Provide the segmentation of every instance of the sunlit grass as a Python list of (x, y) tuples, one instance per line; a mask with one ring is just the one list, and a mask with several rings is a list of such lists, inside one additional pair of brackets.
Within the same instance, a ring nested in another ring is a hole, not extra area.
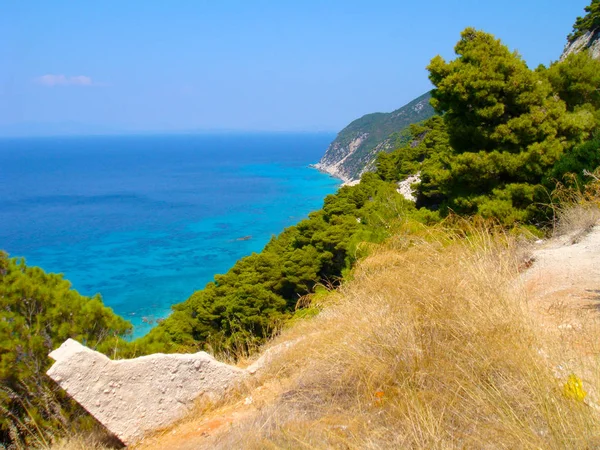
[(575, 375), (565, 380), (556, 377), (543, 349), (548, 343), (537, 334), (526, 309), (526, 297), (518, 282), (521, 246), (509, 236), (463, 222), (460, 226), (430, 228), (403, 234), (376, 249), (355, 269), (352, 280), (340, 289), (330, 307), (325, 306), (321, 314), (286, 331), (280, 340), (306, 336), (272, 363), (262, 381), (275, 377), (282, 381), (272, 400), (258, 406), (260, 412), (234, 428), (221, 439), (221, 448), (591, 448), (599, 445), (600, 427), (595, 410), (584, 402), (582, 381)]

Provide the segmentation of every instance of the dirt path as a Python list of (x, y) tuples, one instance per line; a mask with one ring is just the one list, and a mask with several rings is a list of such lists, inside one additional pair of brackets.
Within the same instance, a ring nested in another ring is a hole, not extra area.
[(242, 419), (252, 412), (252, 408), (242, 403), (239, 403), (217, 410), (206, 416), (201, 417), (195, 420), (186, 421), (166, 431), (144, 439), (144, 441), (132, 447), (133, 449), (156, 450), (172, 449), (183, 450), (210, 449), (214, 447), (215, 441), (219, 434), (227, 430), (233, 423)]
[(562, 330), (569, 329), (581, 329), (590, 316), (600, 311), (600, 226), (596, 226), (586, 234), (578, 233), (551, 240), (533, 251), (534, 262), (531, 268), (525, 273), (523, 278), (530, 302), (529, 307), (534, 317), (540, 320), (540, 325), (547, 327), (557, 327)]
[(588, 394), (586, 400), (587, 404), (600, 410), (600, 393), (591, 386), (600, 386), (600, 224), (585, 233), (581, 232), (551, 240), (543, 244), (533, 252), (535, 261), (530, 269), (522, 275), (533, 326), (538, 332), (544, 347), (539, 352), (553, 362), (554, 375), (561, 380), (565, 380), (570, 374), (574, 374), (582, 380), (584, 389)]

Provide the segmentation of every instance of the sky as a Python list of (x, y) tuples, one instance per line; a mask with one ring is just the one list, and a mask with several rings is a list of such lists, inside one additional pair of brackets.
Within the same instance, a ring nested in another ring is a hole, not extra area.
[(115, 0), (92, 1), (0, 0), (0, 135), (139, 133), (227, 131), (338, 131), (363, 114), (395, 110), (431, 88), (425, 67), (437, 53), (450, 60), (461, 31), (469, 25), (490, 32), (521, 54), (530, 67), (558, 60), (576, 17), (582, 15), (589, 0), (426, 0), (407, 1), (301, 0), (293, 1)]

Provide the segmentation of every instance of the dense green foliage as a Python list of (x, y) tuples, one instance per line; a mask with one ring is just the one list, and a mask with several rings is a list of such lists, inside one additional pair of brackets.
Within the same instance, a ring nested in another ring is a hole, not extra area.
[(286, 230), (269, 242), (261, 253), (253, 254), (238, 261), (228, 273), (218, 276), (202, 290), (196, 292), (187, 301), (174, 306), (172, 315), (133, 345), (144, 352), (209, 346), (216, 351), (230, 350), (243, 351), (250, 345), (261, 342), (291, 316), (300, 297), (313, 291), (318, 283), (328, 284), (336, 282), (357, 257), (357, 244), (362, 241), (379, 241), (388, 236), (386, 220), (402, 210), (414, 209), (413, 205), (401, 198), (391, 185), (368, 173), (358, 186), (341, 188), (337, 194), (326, 197), (323, 209), (311, 214), (309, 218)]
[(45, 430), (54, 429), (59, 425), (76, 427), (81, 424), (74, 418), (76, 414), (81, 414), (77, 406), (64, 395), (45, 374), (51, 363), (47, 355), (69, 337), (108, 354), (119, 338), (131, 331), (131, 325), (103, 305), (100, 297), (89, 298), (79, 295), (61, 275), (48, 274), (38, 267), (27, 267), (22, 259), (10, 258), (5, 252), (0, 253), (0, 443), (29, 442), (43, 437)]
[(552, 87), (545, 79), (529, 69), (519, 55), (512, 52), (491, 34), (468, 28), (464, 31), (455, 49), (458, 58), (447, 63), (439, 55), (433, 59), (428, 67), (431, 81), (436, 87), (432, 93), (432, 104), (437, 111), (443, 114), (450, 138), (450, 143), (457, 153), (472, 153), (496, 151), (513, 154), (540, 150), (530, 149), (529, 146), (544, 147), (546, 154), (559, 151), (562, 137), (579, 136), (580, 129), (565, 114), (565, 103), (553, 96)]
[(597, 90), (600, 85), (600, 62), (592, 58), (589, 53), (584, 51), (579, 53), (572, 53), (563, 61), (552, 64), (549, 69), (539, 68), (538, 72), (542, 73), (550, 82), (554, 92), (565, 102), (568, 111), (572, 112), (582, 108), (592, 111), (596, 111), (600, 109), (600, 92)]
[(563, 183), (571, 187), (580, 188), (592, 180), (584, 175), (584, 170), (591, 172), (600, 166), (600, 135), (595, 134), (593, 138), (586, 142), (573, 148), (571, 151), (564, 153), (554, 166), (551, 172), (551, 181), (555, 180)]
[(582, 17), (578, 17), (573, 27), (573, 32), (568, 37), (568, 42), (573, 42), (573, 41), (587, 32), (597, 30), (600, 26), (600, 0), (592, 0), (589, 6), (585, 6), (586, 15)]
[(394, 152), (386, 153), (378, 153), (376, 163), (377, 173), (384, 181), (397, 181), (421, 171), (423, 162), (428, 160), (439, 153), (448, 153), (450, 150), (448, 134), (443, 120), (441, 116), (435, 116), (425, 121), (417, 124), (411, 125), (410, 130), (410, 138), (407, 143)]
[(460, 213), (478, 213), (484, 216), (496, 218), (507, 224), (517, 221), (525, 222), (535, 218), (534, 204), (543, 200), (542, 180), (569, 144), (579, 142), (593, 126), (592, 115), (583, 111), (576, 117), (571, 117), (563, 101), (553, 95), (550, 83), (535, 72), (531, 71), (517, 54), (511, 52), (491, 35), (468, 28), (463, 32), (455, 50), (459, 58), (447, 63), (440, 57), (434, 58), (429, 66), (430, 78), (436, 87), (432, 102), (437, 111), (443, 113), (452, 149), (445, 161), (427, 167), (427, 174), (446, 198), (446, 207)]
[[(430, 78), (436, 87), (432, 92), (432, 104), (444, 119), (431, 119), (420, 127), (413, 127), (414, 141), (392, 155), (379, 157), (379, 169), (386, 180), (401, 179), (410, 173), (421, 172), (422, 181), (418, 189), (418, 206), (466, 214), (476, 214), (497, 219), (507, 225), (517, 222), (526, 223), (544, 218), (542, 204), (548, 200), (545, 182), (554, 166), (564, 153), (585, 140), (595, 126), (595, 90), (590, 69), (597, 66), (583, 57), (571, 58), (546, 70), (531, 71), (517, 53), (512, 52), (492, 35), (472, 29), (465, 29), (455, 49), (458, 58), (448, 63), (438, 56), (429, 65)], [(573, 89), (573, 77), (584, 72), (584, 81)], [(569, 108), (560, 96), (569, 97)], [(577, 70), (570, 67), (573, 62), (577, 62)]]

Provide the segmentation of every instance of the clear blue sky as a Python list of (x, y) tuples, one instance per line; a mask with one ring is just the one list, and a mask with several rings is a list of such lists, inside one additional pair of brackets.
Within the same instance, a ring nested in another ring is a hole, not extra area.
[(126, 1), (0, 0), (0, 133), (32, 134), (55, 130), (90, 132), (154, 132), (204, 130), (337, 131), (352, 120), (371, 111), (392, 111), (431, 88), (424, 68), (436, 53), (450, 59), (461, 30), (470, 25), (497, 35), (512, 49), (518, 50), (531, 67), (558, 59), (574, 21), (590, 0), (444, 0), (386, 1), (320, 0), (276, 1), (130, 0)]

